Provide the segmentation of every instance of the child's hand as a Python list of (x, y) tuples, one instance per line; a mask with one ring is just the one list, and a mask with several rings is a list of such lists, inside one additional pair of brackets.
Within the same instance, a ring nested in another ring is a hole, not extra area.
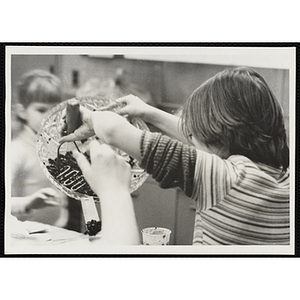
[(25, 202), (25, 211), (29, 211), (33, 209), (38, 209), (50, 206), (59, 206), (60, 204), (57, 200), (58, 194), (54, 189), (50, 188), (43, 188), (34, 193), (26, 198)]
[(136, 96), (132, 95), (128, 95), (117, 99), (116, 102), (125, 104), (127, 105), (119, 110), (119, 114), (124, 115), (128, 114), (129, 116), (134, 117), (144, 118), (150, 106), (147, 104), (142, 100)]
[(125, 191), (129, 193), (129, 189), (131, 177), (131, 169), (129, 164), (125, 160), (125, 159), (115, 153), (108, 145), (104, 144), (100, 145), (99, 142), (94, 140), (90, 144), (90, 152), (91, 164), (84, 155), (78, 152), (74, 152), (74, 156), (86, 180), (95, 193), (101, 198), (101, 194), (109, 192), (107, 193), (111, 194), (115, 189)]
[(76, 141), (85, 139), (95, 135), (92, 122), (92, 116), (93, 112), (89, 110), (82, 106), (80, 106), (80, 113), (82, 124), (79, 128), (78, 128), (72, 133), (68, 135), (62, 137), (59, 141), (59, 143)]

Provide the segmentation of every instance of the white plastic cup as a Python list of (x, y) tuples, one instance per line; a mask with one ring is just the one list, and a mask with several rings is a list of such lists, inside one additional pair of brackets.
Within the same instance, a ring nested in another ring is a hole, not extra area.
[(169, 245), (170, 236), (171, 234), (171, 230), (166, 228), (158, 227), (150, 227), (142, 229), (142, 235), (143, 245)]

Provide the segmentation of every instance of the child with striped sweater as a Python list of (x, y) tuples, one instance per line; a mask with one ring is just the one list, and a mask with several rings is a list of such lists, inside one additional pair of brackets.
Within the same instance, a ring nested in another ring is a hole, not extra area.
[(193, 245), (285, 245), (290, 243), (289, 196), (289, 152), (282, 110), (274, 95), (261, 75), (249, 68), (240, 67), (222, 71), (204, 83), (194, 91), (185, 104), (180, 118), (148, 105), (138, 98), (131, 95), (116, 100), (126, 104), (121, 110), (121, 114), (142, 118), (145, 122), (152, 123), (167, 134), (145, 132), (134, 127), (124, 118), (112, 112), (91, 112), (81, 107), (82, 124), (74, 133), (62, 138), (61, 142), (79, 140), (96, 134), (103, 142), (121, 149), (140, 161), (140, 166), (146, 169), (159, 183), (162, 188), (180, 187), (186, 194), (197, 202)]

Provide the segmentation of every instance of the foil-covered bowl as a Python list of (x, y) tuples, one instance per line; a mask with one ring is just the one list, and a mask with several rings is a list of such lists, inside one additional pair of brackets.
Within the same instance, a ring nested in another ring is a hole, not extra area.
[[(58, 152), (59, 144), (58, 140), (61, 138), (62, 117), (67, 105), (68, 100), (55, 106), (43, 121), (39, 132), (37, 136), (37, 149), (41, 167), (48, 178), (53, 185), (70, 197), (79, 200), (93, 197), (95, 201), (99, 201), (98, 197), (89, 187), (82, 175), (76, 162), (71, 164), (67, 163), (68, 166), (62, 170), (63, 161), (66, 157), (70, 157), (72, 151), (78, 147), (81, 153), (85, 153), (88, 151), (90, 142), (97, 137), (89, 138), (83, 141), (77, 141), (76, 144), (72, 142), (68, 143), (63, 143)], [(139, 162), (134, 159), (124, 152), (115, 148), (116, 153), (124, 157), (131, 165), (131, 177), (130, 192), (137, 190), (146, 180), (148, 175), (144, 169), (140, 168)], [(91, 110), (109, 110), (117, 113), (123, 104), (118, 104), (112, 100), (100, 97), (83, 97), (77, 99), (81, 105)], [(127, 120), (134, 126), (142, 130), (150, 131), (146, 124), (139, 118), (131, 118)], [(72, 173), (73, 179), (69, 176), (66, 180), (62, 180), (64, 172)], [(84, 185), (86, 188), (77, 188)], [(58, 159), (59, 152), (59, 161)]]

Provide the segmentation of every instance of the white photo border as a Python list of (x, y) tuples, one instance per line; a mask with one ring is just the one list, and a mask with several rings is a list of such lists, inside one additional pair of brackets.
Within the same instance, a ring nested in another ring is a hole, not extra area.
[(10, 178), (10, 169), (8, 161), (11, 137), (11, 55), (81, 55), (100, 56), (123, 55), (128, 58), (145, 59), (154, 59), (187, 62), (191, 62), (198, 58), (199, 62), (205, 55), (207, 63), (222, 63), (221, 61), (235, 57), (235, 62), (240, 65), (258, 66), (259, 61), (259, 67), (289, 69), (289, 89), (290, 101), (289, 106), (290, 140), (290, 168), (291, 176), (290, 195), (291, 199), (290, 206), (290, 245), (284, 246), (212, 246), (206, 247), (184, 246), (153, 247), (131, 246), (103, 247), (98, 251), (86, 249), (73, 249), (61, 250), (55, 246), (47, 247), (11, 247), (6, 220), (10, 210), (9, 202), (10, 188), (10, 180), (5, 180), (6, 199), (5, 212), (5, 255), (24, 255), (28, 254), (39, 255), (62, 255), (140, 255), (144, 256), (153, 255), (195, 256), (210, 255), (235, 255), (246, 256), (267, 255), (282, 256), (295, 254), (295, 167), (296, 145), (295, 141), (296, 133), (296, 118), (295, 114), (296, 94), (296, 47), (288, 45), (279, 47), (273, 46), (264, 47), (258, 46), (227, 46), (208, 46), (202, 45), (180, 46), (175, 44), (171, 46), (157, 45), (133, 45), (129, 46), (125, 45), (73, 46), (57, 46), (34, 45), (26, 46), (22, 45), (6, 46), (5, 69), (6, 84), (5, 115), (6, 124), (5, 141), (5, 179)]

